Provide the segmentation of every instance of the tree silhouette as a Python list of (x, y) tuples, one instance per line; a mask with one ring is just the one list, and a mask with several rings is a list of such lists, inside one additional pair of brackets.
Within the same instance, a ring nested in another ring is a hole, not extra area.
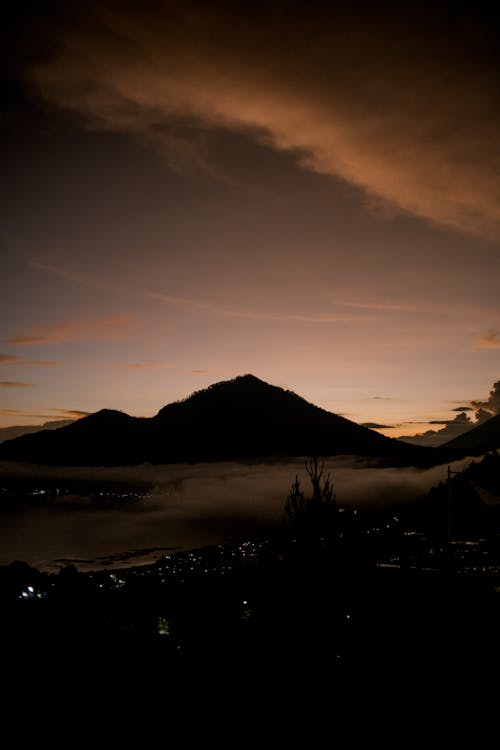
[(315, 457), (305, 462), (306, 471), (312, 484), (312, 494), (307, 497), (303, 493), (297, 474), (285, 504), (285, 519), (296, 537), (314, 542), (319, 540), (328, 541), (337, 536), (338, 526), (338, 508), (329, 473), (324, 477), (324, 460), (318, 465), (318, 459)]

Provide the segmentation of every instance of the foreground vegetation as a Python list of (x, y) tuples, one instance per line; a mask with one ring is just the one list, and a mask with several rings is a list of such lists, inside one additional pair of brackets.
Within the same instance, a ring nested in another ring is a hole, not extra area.
[[(500, 556), (494, 542), (497, 530), (491, 525), (488, 544), (475, 533), (465, 540), (447, 539), (442, 522), (447, 488), (435, 490), (434, 510), (440, 509), (438, 524), (424, 505), (407, 517), (388, 511), (374, 515), (348, 511), (337, 504), (331, 480), (316, 460), (306, 465), (313, 491), (307, 496), (296, 478), (286, 502), (283, 524), (273, 538), (245, 541), (191, 552), (167, 555), (153, 565), (80, 574), (73, 566), (64, 567), (58, 575), (43, 574), (21, 562), (0, 569), (0, 591), (3, 613), (0, 625), (2, 642), (12, 648), (17, 660), (32, 666), (44, 659), (61, 666), (126, 659), (146, 674), (174, 674), (195, 664), (254, 674), (271, 666), (277, 669), (293, 663), (300, 670), (326, 669), (331, 677), (349, 673), (406, 675), (424, 670), (433, 673), (459, 665), (490, 669), (500, 663)], [(493, 482), (498, 468), (498, 458), (488, 458), (484, 467)]]

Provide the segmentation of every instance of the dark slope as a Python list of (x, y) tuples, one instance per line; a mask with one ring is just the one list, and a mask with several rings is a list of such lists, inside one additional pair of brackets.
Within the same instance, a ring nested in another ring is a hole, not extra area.
[(444, 445), (443, 448), (454, 451), (460, 451), (468, 455), (479, 455), (495, 449), (500, 448), (500, 415), (496, 415), (490, 419), (474, 428), (458, 436)]
[(153, 419), (134, 418), (117, 411), (103, 410), (60, 430), (27, 435), (0, 445), (0, 458), (41, 463), (85, 465), (122, 465), (146, 462), (163, 463), (186, 461), (206, 461), (279, 456), (352, 454), (387, 458), (400, 463), (425, 464), (435, 463), (433, 451), (408, 445), (386, 437), (313, 405), (291, 392), (268, 384), (251, 375), (245, 375), (230, 381), (218, 383), (181, 401), (165, 406)]
[(139, 463), (147, 459), (142, 449), (147, 431), (145, 424), (148, 420), (131, 417), (125, 413), (105, 409), (57, 430), (47, 430), (22, 436), (14, 440), (4, 442), (0, 446), (0, 458), (43, 464), (68, 465), (123, 465)]
[(0, 443), (7, 440), (11, 440), (26, 434), (36, 433), (45, 430), (54, 430), (70, 425), (74, 420), (58, 420), (47, 422), (41, 425), (35, 425), (13, 426), (4, 428), (0, 428)]
[(372, 456), (394, 455), (398, 448), (394, 441), (311, 404), (296, 394), (268, 384), (251, 375), (244, 375), (231, 381), (221, 382), (194, 394), (185, 401), (171, 404), (163, 408), (153, 420), (159, 434), (175, 438), (169, 445), (169, 453), (183, 455), (188, 451), (197, 458), (220, 459), (233, 457), (277, 455), (330, 455), (351, 453)]
[(421, 527), (429, 537), (446, 541), (449, 525), (454, 539), (467, 539), (476, 535), (487, 537), (496, 535), (500, 529), (500, 456), (495, 453), (486, 454), (480, 462), (472, 461), (464, 471), (451, 476), (451, 489), (446, 480), (433, 487), (415, 509), (415, 518)]

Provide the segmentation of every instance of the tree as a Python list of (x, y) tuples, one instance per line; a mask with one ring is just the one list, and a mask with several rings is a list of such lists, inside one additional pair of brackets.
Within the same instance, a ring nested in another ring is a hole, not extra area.
[(318, 459), (315, 457), (305, 462), (306, 471), (312, 484), (312, 494), (308, 498), (304, 495), (297, 474), (285, 504), (285, 519), (296, 537), (311, 542), (330, 541), (338, 535), (338, 508), (329, 473), (324, 477), (324, 460), (318, 465)]

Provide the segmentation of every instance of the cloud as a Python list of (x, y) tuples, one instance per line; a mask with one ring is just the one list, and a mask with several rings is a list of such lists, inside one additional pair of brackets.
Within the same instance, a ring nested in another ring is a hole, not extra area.
[(474, 408), (489, 414), (489, 416), (500, 414), (500, 380), (495, 382), (487, 400), (482, 401), (478, 400), (470, 402)]
[(112, 363), (112, 366), (115, 367), (129, 369), (157, 369), (163, 367), (171, 367), (176, 365), (177, 363), (173, 361), (163, 360), (146, 360), (142, 361), (134, 362), (116, 363)]
[(82, 418), (88, 416), (91, 412), (84, 411), (71, 409), (53, 409), (56, 413), (71, 417), (74, 419)]
[(385, 425), (379, 424), (372, 422), (367, 422), (360, 425), (362, 426), (371, 429), (389, 429), (393, 428), (393, 425)]
[(461, 412), (455, 416), (453, 420), (432, 420), (428, 423), (431, 424), (455, 425), (459, 424), (472, 424), (471, 420), (465, 412)]
[(373, 320), (373, 316), (344, 314), (332, 314), (312, 315), (300, 313), (294, 313), (225, 307), (221, 307), (201, 299), (187, 299), (175, 297), (170, 295), (156, 292), (147, 292), (146, 295), (150, 298), (168, 304), (173, 304), (186, 308), (191, 312), (208, 314), (228, 318), (284, 322), (293, 322), (311, 324), (318, 324), (345, 323), (353, 321), (366, 321)]
[(500, 137), (498, 124), (494, 26), (454, 7), (452, 28), (445, 8), (423, 5), (415, 15), (389, 5), (385, 11), (362, 4), (362, 23), (355, 2), (351, 10), (319, 4), (306, 7), (252, 4), (252, 10), (227, 3), (174, 2), (166, 0), (150, 5), (105, 2), (90, 4), (53, 30), (52, 56), (32, 67), (29, 78), (40, 96), (55, 106), (79, 114), (90, 128), (130, 134), (157, 148), (174, 168), (211, 169), (206, 142), (224, 131), (237, 131), (268, 147), (291, 153), (302, 168), (343, 179), (366, 193), (367, 204), (385, 204), (438, 224), (498, 241), (500, 225)]
[(500, 349), (500, 332), (495, 329), (489, 329), (483, 334), (478, 343), (479, 348), (492, 349)]
[[(452, 411), (458, 412), (453, 420), (431, 420), (427, 424), (444, 424), (443, 430), (431, 430), (419, 435), (401, 437), (400, 439), (409, 443), (432, 446), (438, 446), (484, 422), (500, 412), (500, 381), (496, 381), (487, 400), (470, 400), (470, 406), (455, 407)], [(467, 412), (475, 411), (475, 422), (470, 418)]]
[(57, 366), (61, 363), (55, 361), (39, 360), (27, 360), (20, 356), (2, 353), (0, 353), (0, 364), (3, 365), (31, 366), (44, 367), (52, 367)]
[(4, 365), (7, 364), (18, 364), (22, 362), (24, 358), (13, 355), (2, 353), (0, 353), (0, 364)]
[[(347, 314), (333, 314), (313, 315), (275, 311), (265, 311), (253, 309), (243, 309), (235, 307), (222, 307), (207, 300), (199, 298), (187, 298), (149, 290), (131, 289), (106, 283), (87, 275), (83, 276), (70, 270), (29, 261), (29, 264), (45, 272), (53, 274), (80, 285), (115, 291), (124, 294), (138, 296), (181, 308), (192, 314), (212, 315), (217, 317), (254, 320), (293, 322), (309, 324), (318, 324), (345, 323), (353, 321), (364, 322), (373, 321), (373, 315)], [(42, 343), (35, 338), (27, 336), (22, 343)], [(9, 343), (21, 343), (18, 339), (14, 339)]]
[(417, 435), (400, 437), (399, 439), (409, 443), (432, 447), (437, 447), (443, 444), (474, 427), (476, 425), (464, 411), (455, 416), (453, 420), (432, 420), (427, 424), (444, 424), (443, 428), (439, 430), (429, 430), (424, 433)]
[(4, 408), (0, 408), (0, 416), (17, 416), (39, 418), (46, 418), (46, 419), (50, 418), (49, 415), (41, 415), (37, 414), (32, 411), (28, 411), (20, 409)]
[(19, 381), (0, 381), (0, 388), (20, 388), (31, 387), (35, 385), (32, 383), (23, 382)]
[[(0, 564), (21, 558), (42, 569), (51, 569), (56, 558), (67, 557), (89, 560), (140, 548), (174, 547), (187, 549), (275, 530), (283, 516), (285, 501), (296, 473), (305, 489), (309, 486), (302, 459), (284, 463), (240, 464), (233, 462), (210, 464), (103, 468), (41, 467), (0, 464), (0, 477), (22, 476), (35, 478), (39, 487), (46, 480), (56, 479), (59, 487), (68, 482), (87, 481), (94, 488), (105, 482), (124, 482), (130, 487), (143, 486), (149, 494), (134, 503), (100, 503), (91, 497), (57, 498), (37, 498), (37, 506), (21, 513), (9, 515), (8, 522), (0, 524)], [(412, 501), (426, 494), (431, 487), (446, 478), (446, 466), (427, 469), (378, 468), (368, 461), (351, 457), (339, 457), (328, 461), (325, 468), (331, 475), (340, 506), (364, 506), (386, 507)], [(465, 467), (470, 461), (465, 460), (454, 465), (457, 470)], [(88, 567), (99, 567), (99, 563), (90, 563)]]
[(94, 320), (75, 320), (36, 328), (31, 331), (18, 335), (10, 339), (9, 343), (13, 345), (27, 345), (56, 344), (75, 341), (122, 341), (126, 339), (132, 323), (132, 315), (120, 315), (112, 317)]

